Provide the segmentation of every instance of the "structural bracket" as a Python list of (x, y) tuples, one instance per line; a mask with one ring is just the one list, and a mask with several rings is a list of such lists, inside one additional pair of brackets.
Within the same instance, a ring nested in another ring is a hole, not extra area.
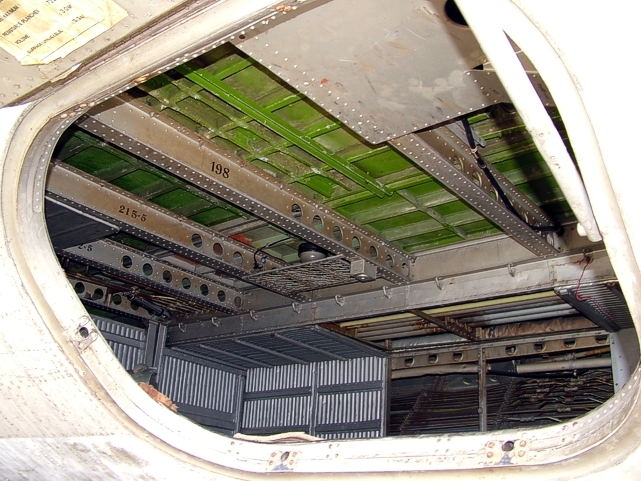
[(110, 274), (134, 281), (134, 282), (205, 308), (215, 309), (226, 313), (233, 314), (241, 312), (244, 300), (244, 296), (241, 292), (222, 284), (183, 269), (179, 268), (136, 250), (108, 240), (101, 240), (62, 250), (61, 255), (84, 264), (100, 269)]

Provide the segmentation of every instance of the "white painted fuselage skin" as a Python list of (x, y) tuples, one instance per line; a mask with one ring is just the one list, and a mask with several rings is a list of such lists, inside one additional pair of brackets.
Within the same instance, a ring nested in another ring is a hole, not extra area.
[[(482, 479), (637, 479), (641, 456), (641, 413), (638, 372), (633, 373), (628, 385), (603, 406), (577, 420), (537, 430), (513, 430), (463, 436), (433, 436), (288, 445), (266, 445), (234, 440), (208, 432), (151, 400), (124, 371), (102, 337), (87, 345), (77, 328), (92, 323), (64, 275), (50, 247), (42, 210), (46, 168), (57, 138), (85, 105), (97, 102), (170, 64), (181, 61), (231, 34), (255, 14), (281, 15), (276, 2), (231, 0), (212, 4), (191, 18), (188, 2), (165, 28), (146, 36), (143, 28), (119, 50), (105, 50), (100, 63), (20, 105), (0, 109), (0, 270), (2, 277), (0, 296), (0, 473), (5, 479), (253, 479), (275, 474), (273, 460), (287, 450), (295, 461), (284, 467), (289, 480), (318, 476), (346, 479), (360, 472), (369, 478)], [(576, 103), (563, 113), (573, 145), (590, 148), (578, 153), (579, 167), (598, 227), (636, 323), (641, 322), (641, 223), (636, 210), (641, 203), (641, 168), (636, 158), (634, 123), (629, 120), (641, 107), (629, 64), (636, 54), (638, 6), (627, 2), (599, 6), (577, 1), (560, 2), (480, 1), (489, 11), (517, 8), (547, 44), (548, 53), (565, 71), (561, 78), (544, 78), (552, 93), (571, 87)], [(516, 443), (515, 456), (507, 458), (500, 448), (507, 439)], [(12, 86), (1, 86), (2, 94), (11, 94)]]

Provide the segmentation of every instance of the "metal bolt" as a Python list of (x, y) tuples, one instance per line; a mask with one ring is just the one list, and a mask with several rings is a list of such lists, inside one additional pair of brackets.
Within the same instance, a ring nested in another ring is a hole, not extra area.
[(489, 458), (493, 457), (493, 452), (488, 452), (487, 455), (488, 459)]

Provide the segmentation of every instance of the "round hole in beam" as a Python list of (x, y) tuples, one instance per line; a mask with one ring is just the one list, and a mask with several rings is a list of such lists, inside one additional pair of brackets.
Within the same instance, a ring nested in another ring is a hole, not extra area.
[(335, 240), (340, 241), (342, 241), (343, 237), (343, 235), (342, 231), (339, 226), (334, 226), (333, 231), (333, 233)]
[(78, 282), (74, 284), (74, 289), (77, 294), (80, 294), (84, 292), (85, 290), (85, 286), (82, 282)]
[(129, 267), (130, 269), (133, 264), (132, 258), (126, 255), (122, 257), (121, 262), (121, 263), (123, 267), (128, 269)]
[(203, 242), (202, 238), (199, 234), (195, 233), (194, 233), (191, 238), (192, 244), (194, 247), (198, 248), (202, 247)]
[(316, 215), (315, 215), (313, 219), (312, 224), (315, 230), (320, 231), (323, 229), (323, 221), (320, 216)]
[(207, 285), (203, 284), (200, 287), (200, 289), (201, 295), (206, 296), (209, 294), (209, 289)]
[(147, 263), (145, 263), (142, 268), (143, 272), (144, 275), (149, 276), (153, 274), (153, 268), (151, 264)]
[(170, 283), (172, 280), (172, 275), (170, 271), (166, 270), (165, 270), (162, 275), (163, 279), (166, 283)]
[(355, 236), (352, 239), (352, 248), (357, 251), (360, 250), (361, 246), (361, 243), (359, 238)]
[(217, 297), (220, 302), (225, 302), (226, 298), (226, 294), (223, 290), (219, 290), (217, 294)]
[(213, 246), (213, 252), (215, 256), (220, 257), (223, 255), (223, 248), (221, 244), (219, 243), (215, 243)]
[(184, 289), (190, 289), (191, 287), (191, 280), (187, 278), (183, 278), (182, 281), (182, 285)]
[(409, 266), (406, 264), (408, 263), (402, 263), (401, 268), (401, 270), (404, 276), (407, 277), (409, 276)]
[(293, 218), (296, 219), (301, 219), (303, 216), (303, 212), (301, 207), (297, 204), (293, 204), (291, 208), (291, 213)]

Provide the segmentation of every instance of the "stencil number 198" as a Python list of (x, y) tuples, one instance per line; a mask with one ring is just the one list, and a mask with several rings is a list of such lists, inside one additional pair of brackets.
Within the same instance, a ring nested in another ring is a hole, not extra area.
[(217, 175), (221, 175), (224, 178), (229, 178), (229, 172), (230, 174), (229, 168), (225, 167), (224, 167), (220, 164), (212, 161), (211, 166), (211, 171)]

